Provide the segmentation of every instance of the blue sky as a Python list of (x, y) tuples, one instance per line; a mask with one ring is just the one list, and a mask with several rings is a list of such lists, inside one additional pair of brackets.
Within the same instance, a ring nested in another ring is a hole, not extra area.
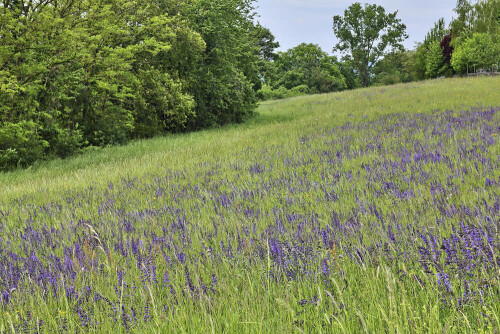
[[(257, 11), (260, 16), (258, 20), (262, 25), (270, 29), (282, 46), (278, 50), (283, 51), (304, 42), (318, 44), (325, 51), (331, 54), (333, 47), (337, 41), (332, 29), (334, 15), (343, 15), (344, 10), (352, 3), (357, 1), (333, 0), (259, 0), (255, 3), (258, 7)], [(398, 17), (407, 27), (408, 38), (403, 45), (408, 49), (412, 49), (416, 42), (422, 41), (427, 33), (439, 18), (444, 17), (447, 25), (455, 14), (453, 10), (456, 4), (456, 0), (378, 0), (377, 2), (367, 1), (358, 1), (362, 3), (375, 3), (384, 7), (388, 13), (398, 10)]]

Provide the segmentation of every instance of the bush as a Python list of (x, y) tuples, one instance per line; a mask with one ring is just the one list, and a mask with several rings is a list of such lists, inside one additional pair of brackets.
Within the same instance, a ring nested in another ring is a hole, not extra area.
[(56, 133), (57, 135), (53, 143), (50, 143), (51, 149), (57, 157), (64, 158), (68, 157), (76, 153), (80, 152), (81, 148), (84, 144), (83, 135), (80, 130), (62, 129), (56, 129)]
[(258, 99), (263, 101), (281, 99), (285, 98), (290, 97), (292, 96), (292, 92), (286, 88), (282, 86), (276, 89), (271, 89), (273, 88), (266, 84), (263, 84), (261, 89), (256, 93)]
[(291, 89), (292, 93), (297, 94), (309, 94), (310, 92), (310, 90), (308, 86), (304, 84), (297, 86)]
[(383, 73), (378, 74), (375, 79), (375, 83), (374, 85), (380, 86), (389, 85), (393, 85), (402, 82), (397, 74), (383, 72)]
[(16, 167), (25, 167), (40, 159), (44, 156), (45, 149), (49, 147), (49, 143), (41, 138), (38, 132), (38, 126), (32, 121), (22, 121), (17, 123), (4, 123), (0, 128), (0, 170), (4, 171), (13, 169)]

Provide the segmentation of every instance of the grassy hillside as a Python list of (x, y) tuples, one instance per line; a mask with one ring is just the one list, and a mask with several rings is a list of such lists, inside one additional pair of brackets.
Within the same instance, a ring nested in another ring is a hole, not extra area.
[(490, 333), (500, 331), (500, 125), (500, 77), (430, 81), (262, 103), (258, 116), (245, 124), (201, 132), (160, 138), (97, 151), (64, 161), (52, 161), (24, 171), (0, 174), (0, 332), (70, 332), (301, 333), (449, 333)]
[(437, 80), (329, 94), (300, 97), (279, 101), (271, 101), (262, 103), (258, 111), (258, 116), (245, 124), (225, 127), (218, 129), (138, 141), (125, 146), (100, 149), (75, 158), (59, 161), (45, 162), (29, 169), (7, 173), (0, 173), (0, 184), (2, 188), (0, 195), (0, 201), (10, 199), (28, 194), (44, 198), (49, 194), (56, 194), (68, 188), (84, 188), (91, 184), (96, 186), (119, 180), (123, 177), (136, 177), (144, 174), (161, 172), (167, 169), (190, 169), (201, 161), (230, 160), (234, 158), (235, 153), (240, 153), (250, 147), (256, 150), (264, 146), (275, 145), (285, 145), (296, 140), (298, 136), (310, 134), (326, 126), (337, 126), (350, 122), (354, 123), (376, 119), (381, 116), (396, 113), (423, 113), (448, 109), (463, 110), (471, 107), (500, 105), (500, 79), (496, 77)]

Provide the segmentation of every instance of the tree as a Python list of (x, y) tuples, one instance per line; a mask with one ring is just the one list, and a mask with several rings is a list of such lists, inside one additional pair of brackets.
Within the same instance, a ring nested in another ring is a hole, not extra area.
[(498, 55), (500, 47), (500, 0), (480, 0), (476, 1), (464, 0), (458, 0), (454, 10), (459, 16), (451, 23), (452, 29), (452, 35), (450, 44), (454, 49), (451, 59), (451, 65), (456, 72), (464, 74), (467, 70), (467, 65), (470, 69), (475, 68), (490, 68), (499, 62)]
[(190, 97), (182, 88), (182, 83), (167, 71), (165, 54), (177, 49), (180, 44), (189, 42), (191, 54), (200, 54), (204, 45), (201, 37), (191, 30), (181, 18), (168, 16), (142, 0), (129, 1), (121, 0), (75, 1), (67, 0), (60, 1), (48, 0), (30, 8), (31, 0), (23, 4), (24, 12), (4, 9), (0, 26), (0, 54), (1, 79), (8, 78), (11, 90), (2, 89), (0, 93), (0, 113), (3, 121), (16, 122), (21, 120), (32, 121), (36, 124), (36, 132), (48, 142), (48, 153), (64, 156), (72, 152), (63, 152), (62, 148), (70, 137), (79, 138), (82, 132), (85, 140), (78, 145), (102, 145), (122, 143), (135, 136), (136, 126), (146, 119), (151, 122), (147, 130), (153, 135), (157, 132), (184, 129), (187, 119), (193, 115), (193, 104)]
[(435, 78), (443, 74), (446, 68), (446, 64), (445, 66), (444, 61), (443, 51), (440, 45), (440, 41), (436, 41), (431, 44), (429, 49), (426, 55), (426, 67), (425, 78)]
[(257, 91), (261, 90), (264, 82), (270, 82), (276, 80), (276, 74), (275, 67), (273, 63), (277, 59), (278, 55), (274, 50), (281, 45), (275, 39), (275, 37), (269, 29), (257, 22), (255, 25), (250, 27), (250, 37), (255, 40), (255, 44), (258, 48), (259, 52), (258, 54), (259, 58), (258, 63), (258, 76), (254, 82), (254, 90)]
[(444, 63), (448, 65), (450, 65), (450, 63), (453, 51), (453, 47), (451, 45), (452, 35), (451, 31), (450, 33), (444, 36), (440, 43), (440, 46), (442, 49), (443, 54), (444, 58)]
[(188, 129), (194, 129), (227, 124), (233, 122), (241, 122), (252, 115), (257, 106), (255, 86), (260, 85), (259, 68), (262, 51), (259, 45), (259, 40), (255, 31), (253, 0), (195, 0), (187, 2), (186, 10), (181, 13), (189, 22), (189, 26), (201, 35), (206, 45), (205, 49), (201, 57), (184, 69), (184, 71), (178, 75), (185, 80), (196, 104), (196, 116), (189, 120)]
[(368, 86), (372, 69), (379, 59), (381, 59), (388, 51), (392, 52), (404, 49), (402, 43), (408, 36), (405, 31), (407, 27), (400, 20), (396, 18), (397, 12), (386, 14), (385, 9), (381, 6), (366, 4), (363, 6), (359, 3), (354, 3), (344, 12), (344, 16), (336, 15), (333, 19), (333, 30), (339, 41), (334, 48), (334, 51), (339, 51), (344, 54), (344, 59), (351, 61), (356, 69), (363, 86)]
[(378, 84), (387, 85), (405, 82), (409, 82), (413, 80), (413, 76), (412, 59), (415, 51), (405, 51), (403, 52), (392, 53), (387, 55), (374, 65), (373, 72), (374, 76), (373, 79), (374, 83)]
[(259, 53), (262, 60), (269, 61), (275, 60), (277, 56), (274, 50), (280, 47), (280, 43), (275, 40), (275, 36), (272, 33), (268, 28), (264, 27), (258, 22), (255, 26), (251, 27), (250, 36), (256, 41), (256, 45), (259, 47), (260, 51)]
[(468, 67), (471, 72), (474, 68), (479, 69), (489, 69), (500, 63), (500, 43), (495, 43), (490, 35), (483, 33), (475, 33), (458, 46), (455, 51), (452, 58), (451, 63), (456, 72), (461, 73), (465, 73)]
[(280, 52), (275, 62), (279, 79), (274, 84), (275, 88), (282, 86), (288, 89), (292, 89), (297, 86), (306, 85), (311, 92), (323, 93), (328, 92), (342, 90), (347, 88), (345, 81), (336, 63), (336, 58), (330, 56), (323, 51), (318, 45), (303, 43), (284, 52)]
[[(429, 78), (437, 77), (448, 56), (449, 48), (445, 49), (446, 45), (446, 40), (443, 38), (448, 32), (444, 18), (442, 18), (435, 22), (433, 27), (426, 35), (423, 42), (417, 44), (416, 50), (413, 56), (413, 75), (416, 79), (421, 80)], [(442, 48), (437, 48), (436, 44), (441, 47)], [(433, 64), (428, 64), (430, 60)]]
[(346, 82), (347, 88), (348, 89), (353, 89), (360, 88), (361, 86), (359, 79), (356, 74), (356, 70), (351, 61), (343, 59), (345, 60), (343, 61), (338, 62), (338, 65), (341, 73), (344, 77)]
[(475, 33), (485, 33), (491, 35), (495, 41), (500, 34), (500, 0), (486, 0), (472, 1), (466, 0), (458, 0), (454, 10), (458, 16), (452, 23), (453, 37), (455, 40), (455, 44), (459, 44), (464, 40), (470, 37)]

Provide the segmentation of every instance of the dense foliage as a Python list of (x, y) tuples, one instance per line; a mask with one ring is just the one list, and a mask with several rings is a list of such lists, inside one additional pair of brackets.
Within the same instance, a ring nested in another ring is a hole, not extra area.
[(278, 52), (264, 73), (265, 84), (259, 92), (259, 97), (263, 99), (280, 98), (311, 93), (323, 93), (343, 90), (347, 88), (346, 82), (344, 77), (340, 71), (336, 57), (330, 56), (317, 45), (303, 43), (284, 52)]
[(474, 69), (488, 69), (495, 64), (500, 64), (500, 43), (495, 43), (490, 35), (482, 33), (475, 33), (458, 46), (452, 58), (452, 66), (457, 73), (463, 73), (467, 71), (471, 71)]
[(24, 166), (47, 156), (65, 157), (85, 147), (124, 143), (130, 139), (149, 137), (166, 132), (175, 132), (241, 121), (251, 115), (256, 105), (255, 91), (260, 87), (259, 71), (263, 57), (275, 46), (265, 37), (266, 29), (254, 23), (252, 1), (245, 0), (217, 1), (198, 0), (190, 1), (99, 0), (95, 1), (47, 0), (42, 2), (22, 1), (3, 1), (0, 7), (0, 169), (8, 169), (17, 165)]
[(500, 29), (500, 0), (457, 0), (455, 11), (458, 16), (451, 24), (454, 37), (458, 43), (476, 33), (485, 33), (495, 37), (495, 40), (498, 40)]
[(497, 70), (500, 63), (498, 56), (500, 45), (500, 0), (488, 0), (473, 2), (466, 0), (459, 0), (455, 9), (457, 16), (448, 26), (443, 19), (438, 20), (422, 42), (418, 44), (407, 67), (414, 80), (466, 74), (478, 70), (492, 71)]
[(437, 77), (438, 75), (442, 75), (446, 68), (443, 63), (444, 57), (443, 53), (440, 48), (442, 37), (448, 33), (444, 19), (439, 19), (434, 25), (432, 29), (426, 34), (424, 41), (417, 45), (413, 59), (413, 72), (415, 80), (421, 80), (427, 78)]
[(388, 49), (392, 51), (399, 50), (403, 50), (402, 42), (409, 36), (405, 33), (406, 27), (400, 20), (396, 18), (397, 12), (393, 13), (386, 13), (384, 8), (381, 6), (366, 4), (363, 6), (359, 3), (354, 3), (346, 9), (343, 16), (338, 15), (333, 17), (333, 29), (339, 41), (333, 49), (344, 54), (344, 58), (353, 64), (364, 87), (369, 86), (373, 66), (386, 54)]
[(391, 53), (387, 55), (373, 66), (372, 77), (372, 85), (386, 85), (409, 82), (414, 80), (411, 64), (414, 56), (414, 51), (406, 51), (400, 52)]

